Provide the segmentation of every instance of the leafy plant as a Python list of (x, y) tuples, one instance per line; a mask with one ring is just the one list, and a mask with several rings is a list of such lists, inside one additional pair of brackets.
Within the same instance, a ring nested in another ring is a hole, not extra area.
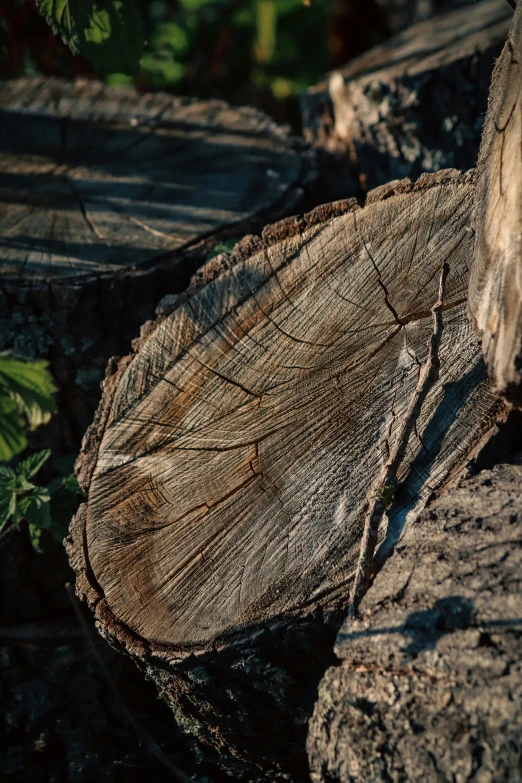
[(48, 364), (45, 360), (28, 361), (15, 357), (11, 352), (2, 352), (0, 356), (0, 462), (7, 462), (27, 447), (26, 427), (32, 430), (49, 420), (56, 407), (54, 397), (55, 388), (52, 377), (48, 369)]
[(23, 519), (27, 522), (30, 537), (34, 547), (39, 550), (41, 530), (51, 528), (50, 501), (50, 495), (47, 487), (38, 487), (31, 480), (50, 456), (50, 449), (35, 454), (24, 460), (14, 469), (8, 466), (0, 466), (0, 532), (9, 521), (18, 526)]
[(222, 253), (230, 254), (238, 242), (240, 238), (231, 238), (218, 243), (209, 251), (206, 257), (207, 262), (214, 258)]
[(40, 486), (34, 483), (33, 479), (51, 455), (51, 450), (45, 449), (22, 460), (14, 467), (0, 464), (0, 533), (9, 522), (18, 527), (22, 521), (26, 521), (30, 539), (34, 547), (40, 552), (40, 541), (43, 530), (48, 530), (57, 540), (61, 540), (67, 532), (67, 527), (78, 504), (78, 498), (83, 494), (74, 474), (58, 477), (47, 486)]
[(39, 550), (42, 531), (47, 530), (57, 539), (62, 540), (82, 492), (72, 471), (72, 463), (70, 459), (55, 460), (54, 472), (60, 474), (47, 485), (38, 485), (34, 479), (51, 455), (51, 451), (47, 449), (31, 455), (13, 465), (13, 459), (27, 447), (26, 429), (32, 430), (49, 420), (55, 409), (54, 393), (55, 387), (46, 361), (41, 360), (31, 361), (20, 359), (8, 352), (0, 353), (0, 532), (10, 523), (18, 527), (23, 520), (26, 524), (33, 547)]
[(104, 73), (118, 72), (135, 73), (138, 69), (144, 43), (144, 36), (141, 16), (134, 0), (36, 0), (39, 9), (50, 25), (55, 33), (59, 35), (74, 53), (84, 55), (91, 63), (95, 69)]

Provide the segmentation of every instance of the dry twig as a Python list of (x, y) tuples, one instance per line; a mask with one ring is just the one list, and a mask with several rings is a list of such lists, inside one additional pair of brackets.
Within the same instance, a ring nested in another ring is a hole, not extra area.
[(393, 500), (398, 484), (397, 474), (405, 455), (410, 436), (415, 427), (425, 400), (427, 396), (439, 377), (440, 362), (438, 353), (443, 331), (442, 315), (445, 283), (449, 270), (449, 264), (445, 261), (441, 271), (438, 298), (432, 309), (433, 323), (433, 331), (428, 344), (428, 355), (420, 373), (418, 382), (409, 404), (402, 423), (386, 463), (369, 497), (369, 506), (366, 514), (358, 564), (350, 602), (349, 616), (354, 616), (371, 579), (380, 523), (386, 510)]

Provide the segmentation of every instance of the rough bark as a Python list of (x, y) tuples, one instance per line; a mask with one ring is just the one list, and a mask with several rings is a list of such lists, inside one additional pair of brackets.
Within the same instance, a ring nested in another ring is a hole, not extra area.
[(482, 360), (466, 315), (467, 265), (474, 241), (469, 229), (473, 177), (451, 171), (423, 178), (417, 183), (397, 182), (370, 194), (363, 209), (353, 201), (322, 206), (307, 216), (283, 221), (265, 230), (261, 238), (247, 237), (230, 257), (222, 256), (206, 267), (171, 313), (160, 318), (132, 354), (110, 369), (96, 420), (86, 438), (76, 472), (89, 497), (72, 524), (68, 552), (77, 576), (77, 592), (93, 607), (101, 633), (137, 660), (157, 682), (185, 729), (196, 736), (208, 758), (217, 755), (228, 772), (246, 780), (306, 779), (305, 735), (318, 681), (329, 660), (340, 609), (347, 604), (362, 531), (367, 493), (380, 468), (414, 389), (432, 327), (431, 308), (437, 299), (441, 266), (448, 262), (440, 378), (425, 402), (400, 472), (401, 487), (388, 511), (387, 546), (399, 536), (408, 514), (415, 515), (490, 425), (498, 404), (488, 391)]
[(451, 166), (464, 170), (473, 167), (476, 163), (493, 62), (500, 52), (509, 28), (511, 12), (507, 4), (496, 0), (483, 0), (411, 27), (355, 59), (304, 94), (301, 105), (304, 136), (317, 147), (321, 166), (321, 185), (324, 199), (357, 195), (393, 179), (404, 177), (416, 178), (423, 172), (431, 172)]
[(496, 391), (518, 406), (522, 406), (522, 124), (522, 7), (517, 7), (508, 39), (494, 71), (478, 166), (479, 176), (477, 185), (474, 224), (476, 235), (475, 255), (470, 278), (469, 299), (469, 310)]
[(470, 479), (437, 500), (408, 531), (361, 604), (361, 618), (342, 626), (335, 648), (341, 663), (327, 671), (322, 683), (307, 739), (313, 783), (350, 783), (385, 780), (395, 783), (418, 780), (437, 781), (460, 780), (502, 783), (519, 781), (522, 764), (522, 492), (522, 468), (518, 465), (499, 465)]
[[(0, 349), (12, 348), (23, 355), (48, 356), (60, 388), (60, 415), (56, 421), (61, 449), (77, 449), (99, 399), (99, 386), (108, 357), (126, 350), (163, 295), (182, 290), (207, 253), (220, 240), (239, 236), (295, 210), (310, 172), (310, 156), (301, 145), (261, 113), (251, 109), (235, 109), (217, 101), (194, 101), (163, 94), (141, 95), (131, 88), (110, 88), (95, 82), (67, 83), (52, 78), (4, 82), (0, 87), (0, 230), (2, 253), (0, 264)], [(44, 435), (47, 446), (52, 438), (49, 430)]]

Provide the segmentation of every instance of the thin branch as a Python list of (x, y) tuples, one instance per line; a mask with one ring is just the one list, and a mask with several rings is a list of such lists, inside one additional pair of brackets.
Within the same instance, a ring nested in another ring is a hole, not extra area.
[(87, 621), (80, 605), (74, 593), (74, 589), (70, 583), (66, 583), (65, 587), (72, 605), (93, 652), (117, 703), (125, 719), (132, 727), (143, 744), (148, 748), (151, 753), (171, 774), (180, 783), (193, 783), (192, 779), (187, 776), (182, 770), (172, 763), (163, 751), (129, 709), (122, 696), (105, 662), (98, 649), (97, 640), (90, 625)]
[(438, 354), (442, 336), (443, 326), (442, 316), (445, 284), (449, 269), (449, 265), (446, 261), (442, 267), (439, 285), (438, 299), (432, 309), (433, 331), (428, 344), (428, 354), (419, 376), (418, 382), (407, 409), (386, 463), (369, 497), (369, 507), (366, 514), (358, 564), (350, 602), (349, 616), (355, 616), (361, 600), (367, 589), (373, 571), (374, 557), (380, 524), (386, 510), (393, 500), (398, 484), (397, 474), (404, 458), (410, 437), (415, 428), (426, 397), (439, 378), (440, 362)]
[(510, 6), (513, 10), (516, 10), (516, 4), (515, 0), (506, 0)]

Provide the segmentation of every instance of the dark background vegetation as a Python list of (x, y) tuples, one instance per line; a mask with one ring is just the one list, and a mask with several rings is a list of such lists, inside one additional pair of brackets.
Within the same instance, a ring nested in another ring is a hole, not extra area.
[[(289, 122), (298, 129), (297, 98), (302, 91), (317, 81), (329, 70), (341, 65), (403, 27), (439, 12), (470, 1), (463, 0), (138, 0), (145, 30), (146, 47), (137, 76), (114, 74), (105, 77), (109, 83), (135, 83), (140, 90), (165, 90), (192, 96), (220, 98), (235, 104), (247, 104), (261, 107), (278, 120)], [(73, 56), (61, 39), (54, 34), (36, 9), (35, 0), (6, 0), (0, 3), (0, 31), (2, 51), (0, 73), (3, 79), (35, 74), (95, 78), (96, 74), (86, 58)]]

